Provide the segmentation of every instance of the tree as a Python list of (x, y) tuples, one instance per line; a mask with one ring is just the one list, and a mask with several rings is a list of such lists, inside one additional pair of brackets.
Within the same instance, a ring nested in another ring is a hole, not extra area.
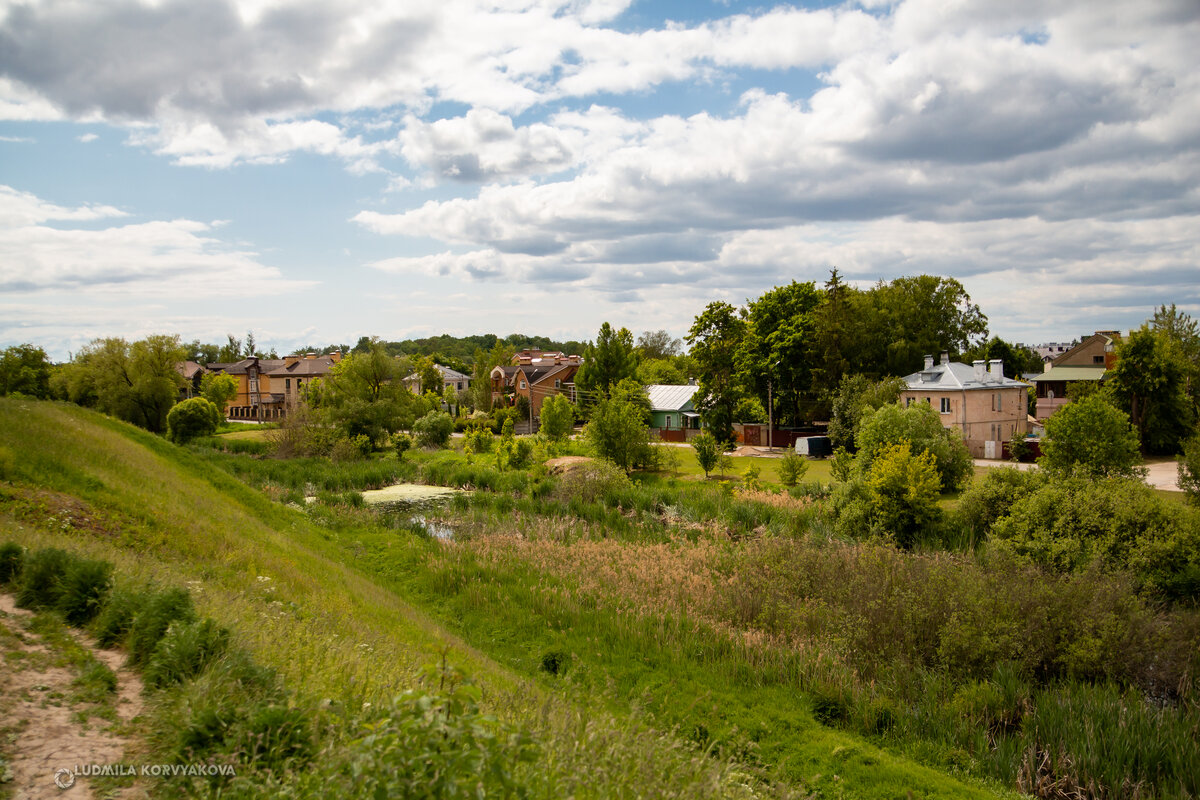
[(1141, 475), (1138, 437), (1127, 414), (1114, 406), (1098, 394), (1065, 405), (1046, 421), (1046, 432), (1041, 444), (1042, 454), (1037, 463), (1051, 474), (1064, 475), (1079, 472), (1096, 477), (1115, 476), (1137, 477)]
[(648, 426), (652, 421), (652, 406), (646, 389), (636, 380), (626, 377), (610, 388), (610, 399), (626, 402), (638, 408), (644, 421)]
[(740, 319), (731, 305), (720, 300), (709, 304), (695, 320), (686, 338), (699, 371), (699, 389), (695, 395), (694, 404), (700, 411), (705, 425), (719, 442), (733, 441), (734, 411), (741, 394), (738, 378), (737, 352), (745, 333), (745, 323)]
[(1195, 411), (1186, 393), (1185, 365), (1180, 347), (1163, 334), (1157, 333), (1146, 324), (1118, 345), (1116, 362), (1110, 380), (1113, 393), (1119, 404), (1128, 414), (1139, 435), (1143, 452), (1155, 454), (1177, 454), (1183, 442), (1195, 428)]
[(586, 407), (608, 397), (612, 387), (625, 379), (634, 379), (638, 362), (631, 333), (626, 327), (614, 331), (609, 322), (603, 322), (594, 344), (589, 344), (585, 351), (584, 362), (576, 373), (575, 380), (581, 403)]
[(563, 441), (570, 435), (574, 424), (574, 410), (570, 401), (565, 395), (555, 394), (546, 398), (541, 407), (541, 426), (540, 431), (553, 441)]
[(611, 461), (628, 473), (636, 466), (646, 463), (650, 456), (649, 429), (642, 416), (642, 411), (638, 406), (621, 399), (607, 399), (599, 402), (593, 410), (590, 420), (584, 430), (584, 435), (600, 456)]
[(228, 404), (238, 394), (238, 382), (237, 378), (226, 373), (204, 373), (201, 379), (201, 396), (207, 399), (214, 404), (223, 416)]
[(646, 360), (654, 359), (661, 360), (672, 358), (680, 353), (682, 344), (681, 340), (673, 337), (664, 328), (656, 331), (645, 331), (638, 337), (637, 346), (641, 359)]
[(69, 400), (93, 406), (102, 411), (157, 433), (165, 430), (168, 410), (176, 403), (183, 379), (175, 366), (187, 357), (176, 336), (155, 335), (131, 344), (120, 338), (96, 339), (81, 350), (67, 370), (64, 381)]
[(882, 313), (882, 320), (887, 329), (885, 361), (887, 375), (904, 375), (919, 369), (924, 355), (944, 350), (960, 354), (987, 335), (987, 319), (977, 304), (972, 303), (970, 297), (960, 282), (954, 279), (927, 275), (913, 277), (904, 277), (876, 287), (873, 293)]
[(420, 381), (421, 394), (425, 394), (431, 392), (441, 395), (443, 386), (443, 379), (441, 373), (431, 358), (422, 358), (417, 360), (417, 369)]
[(489, 350), (477, 349), (474, 354), (475, 363), (472, 382), (469, 390), (472, 396), (471, 404), (475, 409), (483, 411), (491, 411), (492, 407), (491, 382), (491, 372), (495, 367), (509, 364), (514, 352), (511, 347), (500, 341), (496, 341)]
[(704, 472), (706, 480), (717, 465), (722, 453), (721, 444), (707, 431), (691, 439), (691, 444), (695, 452), (698, 464)]
[(855, 333), (858, 328), (852, 314), (851, 295), (857, 291), (842, 282), (838, 270), (834, 267), (830, 272), (830, 277), (824, 285), (820, 304), (812, 311), (813, 328), (810, 340), (810, 357), (813, 385), (828, 396), (839, 386), (844, 376), (850, 371)]
[(814, 323), (812, 313), (822, 299), (812, 283), (792, 282), (786, 286), (774, 288), (748, 304), (745, 314), (744, 334), (736, 355), (740, 379), (749, 394), (758, 399), (763, 408), (771, 412), (769, 406), (772, 402), (777, 410), (772, 412), (775, 423), (799, 424), (807, 418), (801, 402), (810, 396), (812, 383), (810, 361)]
[(341, 428), (346, 437), (366, 436), (373, 448), (384, 447), (392, 433), (412, 426), (417, 416), (429, 409), (429, 403), (405, 390), (401, 379), (406, 370), (405, 364), (389, 355), (383, 342), (372, 339), (368, 350), (351, 353), (334, 366), (327, 377), (309, 385), (309, 402), (320, 411), (325, 420)]
[(216, 404), (203, 397), (195, 397), (181, 402), (172, 407), (167, 416), (167, 438), (178, 444), (185, 444), (195, 438), (212, 435), (216, 430), (223, 416)]
[(5, 348), (0, 355), (0, 396), (16, 394), (43, 399), (50, 397), (50, 364), (44, 349), (26, 343)]
[(997, 337), (993, 337), (985, 343), (975, 345), (962, 352), (962, 359), (966, 364), (978, 360), (988, 361), (998, 359), (1003, 362), (1003, 372), (1006, 377), (1018, 379), (1026, 372), (1040, 372), (1044, 369), (1042, 360), (1034, 351), (1027, 347), (1015, 345)]
[(828, 431), (832, 445), (853, 452), (857, 449), (855, 434), (862, 419), (867, 413), (897, 402), (906, 385), (901, 378), (890, 378), (873, 382), (863, 375), (851, 375), (844, 378), (832, 400), (830, 422)]
[(681, 385), (686, 383), (687, 377), (678, 367), (674, 361), (669, 359), (642, 359), (636, 373), (636, 379), (644, 385)]
[(946, 491), (954, 490), (963, 484), (971, 474), (973, 463), (958, 429), (943, 428), (938, 414), (929, 404), (920, 401), (904, 409), (898, 404), (886, 405), (863, 416), (856, 435), (858, 449), (856, 464), (861, 475), (870, 472), (874, 460), (889, 447), (902, 443), (909, 443), (914, 454), (929, 452), (934, 458), (942, 489)]

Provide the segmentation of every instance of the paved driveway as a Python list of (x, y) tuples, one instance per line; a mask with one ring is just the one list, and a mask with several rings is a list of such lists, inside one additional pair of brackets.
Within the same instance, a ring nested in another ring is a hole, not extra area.
[[(1181, 491), (1178, 485), (1177, 461), (1171, 460), (1157, 460), (1146, 464), (1148, 474), (1145, 482), (1153, 488), (1171, 491)], [(978, 467), (988, 468), (1001, 467), (1015, 467), (1021, 470), (1026, 470), (1036, 468), (1035, 464), (1023, 463), (1017, 464), (1007, 461), (995, 460), (975, 459), (974, 464)]]

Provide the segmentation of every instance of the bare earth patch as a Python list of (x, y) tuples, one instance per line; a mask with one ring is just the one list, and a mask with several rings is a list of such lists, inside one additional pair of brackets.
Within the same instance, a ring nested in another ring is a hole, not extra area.
[(122, 666), (125, 657), (121, 653), (99, 649), (79, 636), (77, 640), (117, 674), (118, 695), (115, 709), (120, 722), (116, 725), (94, 716), (83, 722), (79, 719), (82, 709), (71, 701), (75, 671), (55, 664), (55, 654), (25, 628), (33, 613), (16, 608), (11, 595), (0, 595), (0, 654), (6, 667), (0, 672), (0, 749), (8, 763), (12, 780), (6, 786), (16, 800), (38, 800), (63, 797), (78, 800), (95, 797), (89, 777), (78, 776), (68, 793), (55, 785), (55, 772), (61, 768), (72, 769), (77, 765), (122, 763), (130, 738), (114, 731), (142, 712), (141, 680)]

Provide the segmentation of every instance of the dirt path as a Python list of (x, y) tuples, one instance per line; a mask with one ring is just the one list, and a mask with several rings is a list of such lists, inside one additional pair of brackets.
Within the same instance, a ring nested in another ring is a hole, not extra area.
[(7, 760), (11, 781), (0, 785), (12, 793), (13, 800), (40, 800), (54, 798), (85, 800), (95, 797), (89, 776), (59, 776), (64, 783), (74, 778), (74, 784), (66, 791), (55, 784), (55, 773), (61, 769), (73, 769), (78, 765), (119, 765), (123, 761), (130, 738), (120, 730), (142, 711), (141, 683), (136, 675), (123, 668), (124, 654), (100, 649), (80, 635), (73, 634), (76, 642), (91, 652), (95, 659), (109, 667), (117, 676), (117, 693), (113, 705), (118, 722), (87, 714), (89, 707), (72, 698), (77, 692), (77, 669), (63, 664), (62, 654), (47, 646), (42, 637), (28, 630), (34, 614), (15, 607), (12, 596), (0, 594), (0, 652), (5, 666), (0, 671), (0, 751)]

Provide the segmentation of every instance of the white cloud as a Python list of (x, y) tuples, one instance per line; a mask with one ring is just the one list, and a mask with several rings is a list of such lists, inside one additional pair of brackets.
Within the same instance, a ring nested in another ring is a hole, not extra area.
[(63, 223), (96, 223), (126, 215), (120, 210), (107, 206), (62, 207), (0, 185), (0, 290), (7, 295), (80, 291), (132, 297), (211, 297), (225, 295), (233, 285), (242, 293), (284, 292), (313, 286), (313, 282), (285, 279), (277, 268), (260, 264), (255, 253), (233, 249), (209, 235), (211, 225), (189, 220), (155, 221), (103, 227), (63, 227)]
[(99, 138), (98, 134), (92, 133), (88, 133), (76, 137), (79, 142), (84, 143), (89, 143), (95, 141)]

